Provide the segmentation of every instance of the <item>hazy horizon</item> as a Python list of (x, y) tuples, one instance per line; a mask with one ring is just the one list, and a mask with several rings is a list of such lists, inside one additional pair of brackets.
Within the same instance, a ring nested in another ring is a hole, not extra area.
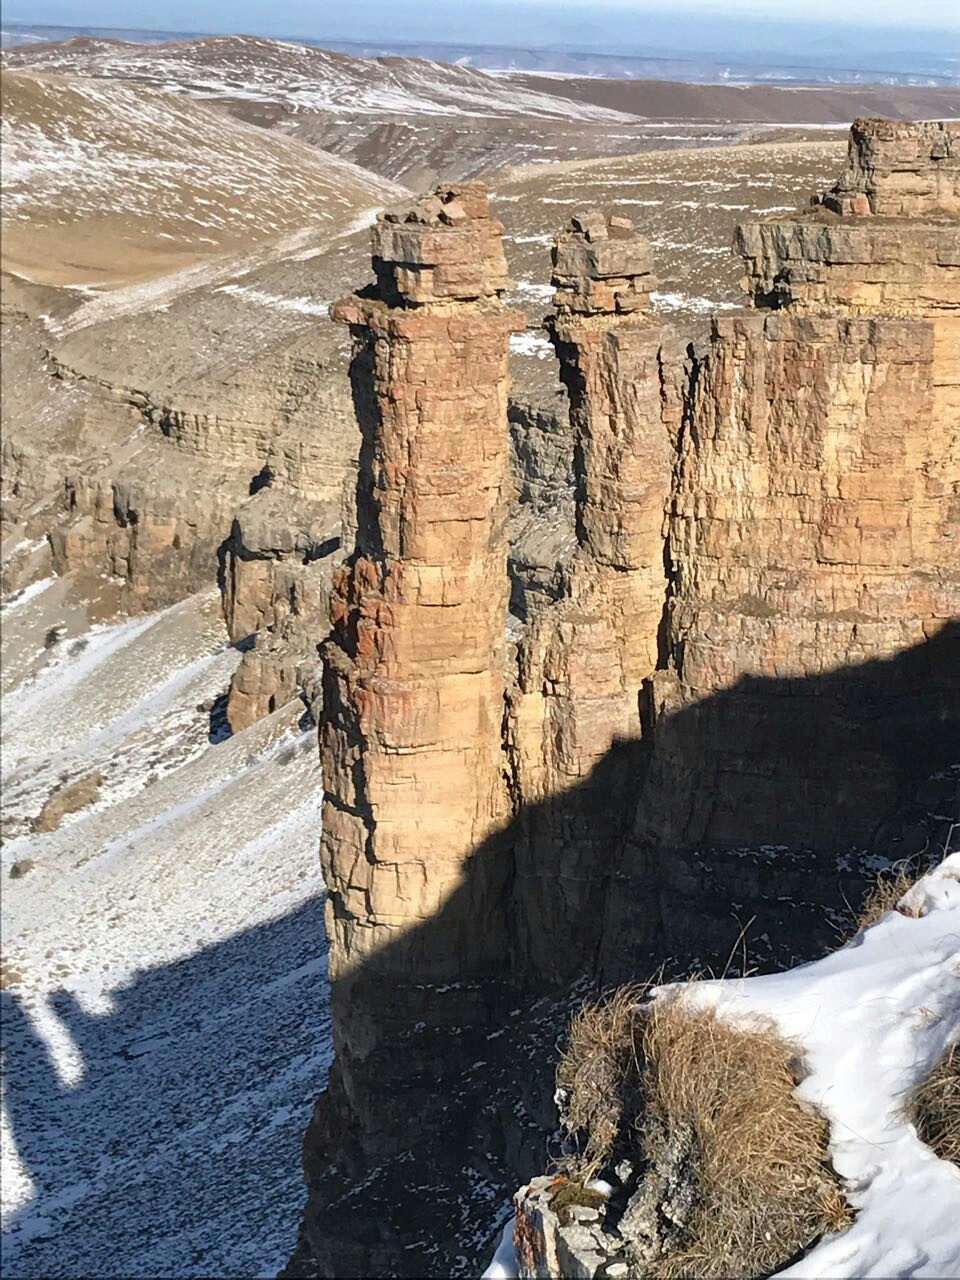
[(892, 0), (850, 0), (840, 11), (827, 0), (801, 0), (786, 18), (772, 17), (753, 0), (672, 0), (669, 9), (625, 0), (581, 0), (577, 5), (547, 0), (479, 0), (474, 5), (418, 4), (413, 0), (358, 0), (351, 7), (332, 12), (318, 5), (314, 12), (291, 0), (264, 5), (257, 0), (204, 0), (199, 4), (175, 0), (160, 5), (147, 0), (47, 0), (21, 7), (8, 5), (5, 23), (206, 34), (246, 33), (277, 37), (376, 43), (438, 42), (631, 54), (667, 50), (672, 52), (742, 54), (761, 52), (802, 55), (871, 57), (904, 52), (904, 39), (921, 48), (931, 42), (952, 62), (951, 48), (942, 49), (943, 40), (957, 40), (956, 61), (960, 66), (960, 8), (944, 0), (927, 0), (911, 8), (911, 21), (904, 21), (903, 7)]

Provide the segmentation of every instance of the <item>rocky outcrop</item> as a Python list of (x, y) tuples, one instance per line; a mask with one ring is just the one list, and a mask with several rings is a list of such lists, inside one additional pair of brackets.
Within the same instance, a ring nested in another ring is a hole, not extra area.
[(95, 579), (105, 576), (112, 585), (116, 611), (135, 613), (165, 607), (193, 591), (203, 589), (215, 582), (218, 550), (245, 491), (244, 477), (220, 471), (207, 475), (211, 492), (188, 488), (184, 475), (172, 470), (161, 449), (150, 445), (133, 450), (118, 473), (112, 464), (91, 477), (79, 471), (65, 476), (61, 509), (53, 515), (48, 534), (56, 573), (73, 575), (87, 594), (96, 591)]
[[(508, 740), (516, 806), (528, 811), (548, 797), (578, 787), (577, 816), (570, 832), (571, 813), (564, 811), (561, 826), (552, 829), (544, 812), (516, 847), (519, 965), (527, 976), (567, 977), (582, 972), (595, 952), (610, 864), (602, 853), (621, 839), (627, 792), (636, 788), (635, 762), (625, 760), (615, 772), (590, 779), (616, 742), (642, 739), (641, 690), (655, 669), (667, 585), (663, 551), (663, 523), (670, 487), (680, 402), (664, 366), (663, 346), (671, 336), (649, 312), (649, 292), (653, 286), (651, 248), (627, 219), (594, 214), (578, 218), (558, 237), (553, 253), (556, 315), (548, 322), (569, 396), (577, 547), (568, 565), (565, 592), (556, 607), (535, 613), (518, 645), (517, 684), (511, 695)], [(568, 941), (560, 950), (554, 944), (558, 929)]]
[(737, 230), (736, 248), (744, 258), (747, 271), (742, 283), (759, 309), (788, 308), (793, 314), (922, 315), (941, 322), (940, 341), (953, 345), (957, 340), (957, 297), (960, 290), (960, 247), (957, 242), (956, 219), (960, 211), (960, 130), (954, 122), (912, 124), (879, 119), (855, 121), (851, 131), (847, 168), (833, 188), (813, 198), (810, 207), (797, 215), (748, 221)]
[(856, 120), (852, 126), (847, 165), (834, 187), (819, 198), (824, 206), (839, 214), (866, 214), (897, 217), (957, 216), (960, 212), (960, 134), (955, 121), (932, 121), (912, 122), (875, 118)]
[[(227, 719), (235, 731), (298, 695), (310, 706), (319, 688), (317, 644), (325, 622), (332, 560), (340, 545), (343, 489), (355, 476), (355, 449), (345, 425), (351, 408), (336, 342), (311, 333), (197, 378), (188, 388), (139, 390), (82, 371), (90, 350), (48, 345), (52, 339), (13, 304), (39, 305), (5, 280), (5, 348), (17, 373), (14, 395), (5, 398), (3, 532), (24, 549), (4, 564), (5, 592), (49, 570), (70, 578), (70, 592), (97, 619), (157, 609), (221, 582), (228, 636), (243, 652), (229, 690)], [(42, 563), (35, 547), (47, 544)]]
[[(720, 924), (689, 874), (691, 855), (716, 866), (733, 850), (777, 845), (773, 866), (799, 859), (806, 868), (807, 892), (792, 894), (797, 914), (816, 912), (846, 850), (873, 849), (900, 857), (927, 839), (922, 825), (911, 832), (910, 801), (921, 759), (935, 768), (955, 726), (957, 689), (944, 627), (960, 615), (960, 328), (960, 231), (946, 195), (935, 216), (889, 218), (843, 204), (841, 214), (815, 204), (809, 213), (749, 223), (738, 233), (757, 310), (715, 319), (711, 344), (694, 369), (669, 525), (671, 593), (667, 659), (653, 681), (654, 763), (618, 873), (621, 891), (606, 925), (607, 972), (623, 972), (629, 937), (643, 935), (634, 901), (648, 893), (652, 876), (676, 917), (674, 934), (683, 946), (710, 935)], [(861, 120), (852, 129), (851, 164), (840, 190), (859, 180), (879, 209), (890, 208), (889, 182), (904, 208), (911, 164), (914, 190), (944, 189), (939, 158), (917, 161), (958, 131)], [(884, 687), (872, 666), (933, 642), (937, 657), (897, 664), (901, 672)]]
[[(555, 314), (549, 324), (570, 402), (573, 547), (548, 585), (522, 578), (508, 618), (505, 351), (512, 320), (497, 300), (506, 278), (497, 236), (477, 187), (443, 191), (404, 221), (382, 220), (375, 233), (376, 289), (338, 306), (354, 333), (353, 387), (361, 438), (356, 550), (334, 583), (333, 633), (325, 648), (321, 744), (327, 793), (322, 850), (328, 887), (337, 1064), (306, 1141), (311, 1193), (296, 1267), (321, 1274), (449, 1274), (474, 1266), (473, 1245), (437, 1238), (464, 1210), (423, 1203), (422, 1160), (449, 1171), (482, 1152), (487, 1201), (473, 1212), (476, 1231), (489, 1230), (513, 1169), (528, 1178), (531, 1131), (552, 1124), (543, 1103), (553, 1044), (574, 983), (647, 976), (659, 965), (724, 967), (745, 925), (751, 960), (778, 967), (828, 942), (835, 913), (856, 896), (871, 858), (935, 850), (956, 797), (943, 781), (960, 739), (960, 610), (957, 218), (950, 204), (954, 128), (856, 123), (848, 174), (804, 213), (747, 223), (739, 234), (753, 307), (715, 320), (709, 347), (686, 358), (647, 307), (653, 272), (648, 245), (624, 219), (586, 214), (559, 235), (554, 256)], [(564, 475), (552, 454), (563, 435), (513, 421), (544, 477)], [(338, 1198), (337, 1182), (375, 1170), (361, 1190)], [(366, 1241), (353, 1219), (379, 1223), (378, 1241)]]
[(319, 696), (318, 622), (326, 611), (334, 557), (340, 546), (338, 503), (291, 499), (289, 493), (269, 486), (247, 501), (238, 512), (224, 550), (223, 612), (230, 640), (243, 651), (229, 689), (226, 714), (230, 729), (235, 733), (300, 695), (312, 713)]
[(606, 1210), (605, 1195), (580, 1188), (581, 1203), (568, 1203), (556, 1208), (553, 1202), (567, 1184), (565, 1179), (554, 1176), (538, 1176), (520, 1189), (515, 1196), (516, 1220), (514, 1239), (519, 1273), (527, 1280), (548, 1280), (560, 1276), (578, 1280), (594, 1280), (595, 1276), (617, 1280), (630, 1274), (628, 1263), (611, 1248), (611, 1237), (602, 1231)]
[(96, 800), (104, 777), (97, 771), (71, 781), (61, 783), (48, 797), (39, 813), (31, 823), (31, 830), (35, 833), (48, 833), (58, 829), (64, 818), (87, 807)]

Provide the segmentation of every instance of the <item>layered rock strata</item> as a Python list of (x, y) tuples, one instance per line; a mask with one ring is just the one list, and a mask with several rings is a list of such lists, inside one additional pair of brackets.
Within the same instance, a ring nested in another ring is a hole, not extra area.
[[(534, 615), (519, 646), (517, 686), (511, 697), (510, 741), (516, 804), (529, 818), (529, 831), (516, 845), (519, 967), (526, 977), (576, 975), (593, 961), (609, 869), (605, 852), (620, 841), (628, 793), (636, 790), (638, 759), (625, 752), (615, 768), (597, 769), (616, 745), (642, 739), (641, 690), (656, 668), (667, 584), (663, 550), (663, 521), (670, 487), (681, 402), (665, 365), (664, 342), (670, 349), (672, 337), (650, 313), (649, 294), (654, 285), (651, 248), (628, 219), (595, 213), (576, 218), (558, 237), (553, 250), (554, 315), (548, 322), (570, 403), (577, 546), (568, 566), (566, 591), (556, 607)], [(578, 801), (562, 810), (536, 808), (543, 800), (575, 787)], [(554, 943), (559, 928), (566, 940), (562, 949)]]
[(355, 487), (355, 447), (345, 424), (351, 406), (340, 354), (329, 332), (289, 338), (226, 369), (217, 366), (171, 386), (170, 371), (153, 369), (147, 391), (111, 381), (110, 343), (105, 339), (107, 369), (88, 373), (92, 344), (73, 337), (57, 343), (30, 315), (42, 305), (28, 285), (3, 279), (3, 348), (17, 376), (5, 381), (2, 516), (5, 548), (14, 547), (3, 568), (5, 593), (52, 571), (67, 578), (69, 595), (94, 619), (158, 609), (221, 583), (228, 636), (243, 652), (228, 697), (227, 718), (236, 731), (298, 694), (311, 704), (319, 685), (318, 641), (324, 629), (333, 554), (339, 549), (344, 484), (350, 476)]
[(960, 129), (955, 121), (935, 121), (913, 122), (874, 118), (856, 120), (852, 126), (847, 165), (834, 187), (819, 197), (819, 202), (838, 214), (865, 214), (899, 217), (957, 216), (960, 212)]
[[(509, 337), (525, 320), (500, 301), (507, 280), (500, 225), (489, 216), (484, 188), (465, 183), (424, 200), (403, 219), (383, 215), (372, 232), (376, 287), (336, 304), (333, 313), (353, 334), (352, 382), (361, 438), (355, 550), (335, 576), (331, 598), (332, 633), (324, 648), (321, 738), (325, 798), (321, 858), (330, 900), (327, 913), (337, 1062), (332, 1086), (315, 1123), (315, 1139), (338, 1164), (389, 1157), (411, 1146), (405, 1099), (415, 1099), (421, 1122), (450, 1102), (429, 1085), (438, 1044), (417, 1048), (416, 1028), (434, 1035), (445, 1018), (463, 1034), (473, 1019), (485, 1025), (489, 1010), (474, 995), (482, 978), (497, 981), (502, 972), (510, 851), (500, 838), (511, 811), (501, 741), (506, 679), (507, 565), (506, 523), (511, 493), (507, 412)], [(382, 1256), (331, 1240), (330, 1221), (309, 1237), (309, 1249), (337, 1274), (364, 1274), (366, 1269), (422, 1274), (423, 1252), (396, 1261), (396, 1243)], [(425, 943), (422, 929), (440, 920)]]
[[(806, 868), (807, 890), (786, 894), (785, 918), (819, 911), (839, 858), (852, 849), (907, 854), (927, 838), (898, 815), (923, 773), (949, 762), (950, 735), (956, 732), (959, 656), (944, 627), (960, 614), (960, 225), (952, 209), (957, 130), (950, 125), (910, 129), (882, 121), (858, 121), (851, 132), (851, 163), (837, 190), (862, 186), (866, 205), (842, 199), (812, 206), (808, 213), (747, 223), (738, 234), (755, 311), (715, 318), (710, 346), (693, 371), (669, 525), (671, 593), (667, 659), (652, 685), (656, 743), (652, 773), (640, 801), (604, 934), (609, 974), (630, 968), (628, 941), (646, 915), (638, 903), (654, 878), (674, 920), (672, 944), (682, 949), (716, 932), (716, 913), (691, 871), (691, 859), (723, 867), (734, 898), (747, 903), (736, 851), (774, 845), (778, 855), (751, 872), (762, 884), (797, 860)], [(908, 217), (872, 212), (872, 208), (912, 210)]]
[[(423, 202), (405, 222), (382, 217), (373, 236), (377, 290), (338, 303), (333, 314), (354, 333), (354, 391), (363, 436), (355, 553), (336, 577), (331, 602), (333, 636), (326, 646), (322, 738), (325, 790), (323, 868), (331, 895), (330, 932), (338, 956), (371, 963), (412, 924), (435, 915), (462, 881), (464, 861), (502, 825), (509, 810), (501, 760), (500, 731), (504, 698), (504, 639), (508, 592), (504, 531), (509, 497), (509, 452), (506, 428), (508, 336), (524, 322), (499, 301), (507, 281), (498, 223), (489, 218), (485, 193), (469, 184)], [(455, 977), (471, 939), (453, 938), (449, 957), (434, 957), (430, 978)]]
[[(329, 887), (337, 1065), (306, 1142), (311, 1190), (298, 1266), (324, 1274), (449, 1274), (475, 1265), (463, 1224), (438, 1243), (441, 1220), (464, 1224), (462, 1204), (426, 1213), (427, 1170), (467, 1163), (489, 1192), (474, 1218), (489, 1229), (511, 1169), (528, 1178), (531, 1132), (552, 1122), (542, 1104), (558, 1022), (573, 982), (646, 978), (659, 965), (724, 967), (746, 925), (751, 955), (774, 966), (815, 953), (875, 857), (935, 853), (948, 835), (956, 784), (944, 770), (960, 751), (960, 456), (958, 220), (950, 204), (953, 128), (856, 122), (848, 174), (804, 213), (749, 223), (739, 232), (753, 308), (716, 319), (709, 348), (684, 361), (646, 306), (652, 282), (649, 248), (625, 220), (585, 215), (559, 236), (555, 256), (556, 314), (549, 324), (570, 398), (576, 545), (554, 591), (523, 591), (506, 620), (505, 349), (511, 321), (497, 301), (505, 272), (479, 191), (444, 192), (405, 222), (382, 221), (374, 238), (378, 288), (338, 308), (355, 332), (354, 392), (361, 432), (357, 549), (334, 588), (333, 635), (326, 648), (322, 747), (328, 796), (322, 849)], [(377, 1166), (365, 1190), (338, 1197), (337, 1182)], [(381, 1228), (375, 1244), (362, 1237), (374, 1217)]]
[(243, 652), (228, 693), (226, 713), (230, 729), (235, 733), (300, 695), (312, 713), (319, 697), (320, 669), (317, 634), (318, 622), (327, 609), (334, 554), (339, 548), (340, 515), (336, 501), (293, 502), (270, 486), (249, 499), (238, 512), (223, 552), (223, 612), (230, 640)]

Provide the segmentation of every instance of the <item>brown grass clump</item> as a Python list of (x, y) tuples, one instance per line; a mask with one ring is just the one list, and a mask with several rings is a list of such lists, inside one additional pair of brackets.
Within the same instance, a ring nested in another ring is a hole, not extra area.
[(777, 1270), (826, 1233), (845, 1229), (854, 1217), (827, 1157), (828, 1127), (823, 1117), (803, 1110), (793, 1093), (802, 1073), (797, 1049), (781, 1037), (772, 1023), (757, 1019), (747, 1027), (722, 1020), (713, 1010), (697, 1008), (683, 991), (641, 1004), (647, 988), (632, 986), (582, 1008), (575, 1017), (557, 1075), (566, 1128), (580, 1136), (580, 1154), (561, 1163), (562, 1170), (579, 1186), (625, 1157), (637, 1170), (620, 1228), (635, 1263), (650, 1280), (745, 1280)]
[[(762, 1275), (779, 1267), (826, 1232), (841, 1230), (853, 1219), (827, 1158), (827, 1125), (822, 1117), (802, 1110), (793, 1093), (798, 1080), (797, 1051), (780, 1037), (772, 1024), (757, 1021), (748, 1029), (720, 1020), (712, 1010), (692, 1008), (681, 994), (653, 1004), (643, 1036), (647, 1117), (645, 1134), (659, 1144), (679, 1130), (692, 1133), (693, 1167), (698, 1190), (683, 1246), (654, 1265), (657, 1276), (725, 1280)], [(664, 1152), (649, 1148), (644, 1152), (649, 1162), (664, 1164)]]
[[(796, 1050), (768, 1023), (757, 1021), (748, 1029), (723, 1021), (710, 1009), (695, 1009), (680, 995), (653, 1004), (642, 1041), (646, 1061), (645, 1084), (648, 1119), (645, 1131), (659, 1140), (682, 1127), (692, 1132), (697, 1195), (684, 1246), (663, 1259), (656, 1267), (657, 1276), (708, 1280), (761, 1275), (779, 1267), (823, 1234), (848, 1226), (852, 1218), (827, 1159), (827, 1125), (822, 1117), (803, 1111), (793, 1094), (799, 1076)], [(663, 1162), (662, 1152), (646, 1150), (647, 1160)]]
[(921, 1139), (941, 1158), (960, 1165), (960, 1040), (947, 1049), (929, 1076), (911, 1095), (909, 1112)]
[(579, 1156), (562, 1162), (571, 1178), (587, 1182), (610, 1159), (621, 1133), (631, 1129), (639, 1108), (640, 1050), (643, 1028), (638, 1006), (647, 988), (628, 984), (599, 1001), (585, 1003), (572, 1019), (566, 1048), (558, 1064), (556, 1082), (564, 1097), (563, 1111), (566, 1128), (582, 1136), (585, 1144)]
[(866, 898), (856, 919), (857, 929), (862, 930), (870, 927), (890, 911), (897, 910), (906, 915), (915, 917), (920, 914), (917, 908), (902, 908), (898, 906), (900, 900), (920, 877), (921, 871), (910, 862), (896, 864), (892, 873), (881, 873), (875, 885)]

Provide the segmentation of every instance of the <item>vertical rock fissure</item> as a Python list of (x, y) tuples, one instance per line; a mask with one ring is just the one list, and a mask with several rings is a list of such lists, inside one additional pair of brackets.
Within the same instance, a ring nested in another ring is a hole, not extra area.
[(594, 213), (579, 216), (558, 236), (553, 253), (556, 312), (547, 322), (568, 394), (573, 443), (577, 540), (563, 600), (533, 619), (520, 643), (520, 677), (514, 697), (519, 803), (526, 808), (567, 792), (571, 798), (555, 815), (549, 806), (524, 825), (524, 837), (517, 842), (518, 877), (514, 903), (517, 968), (529, 981), (565, 981), (594, 970), (606, 891), (632, 793), (644, 768), (642, 690), (657, 666), (667, 581), (664, 570), (663, 525), (673, 466), (675, 419), (680, 404), (662, 376), (665, 342), (672, 347), (672, 335), (650, 314), (649, 295), (653, 285), (651, 247), (627, 218)]

